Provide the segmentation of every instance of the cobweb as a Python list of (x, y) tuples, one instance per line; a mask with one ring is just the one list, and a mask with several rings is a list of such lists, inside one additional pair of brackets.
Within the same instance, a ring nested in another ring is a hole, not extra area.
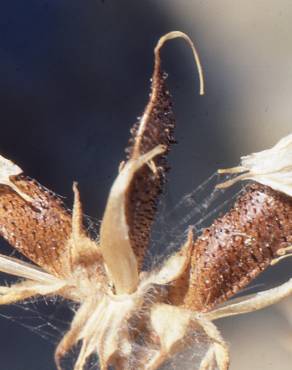
[[(203, 228), (209, 226), (215, 218), (230, 208), (241, 190), (235, 187), (223, 191), (215, 188), (220, 179), (216, 172), (193, 190), (182, 197), (178, 203), (172, 206), (169, 192), (166, 190), (159, 205), (157, 218), (152, 230), (150, 246), (148, 253), (145, 259), (145, 269), (149, 269), (158, 265), (168, 256), (176, 250), (185, 242), (189, 228), (192, 228), (196, 237), (202, 232)], [(40, 298), (19, 304), (15, 304), (5, 308), (1, 307), (0, 316), (17, 323), (49, 342), (56, 345), (68, 329), (77, 307), (60, 298)], [(202, 331), (198, 330), (194, 331), (190, 346), (186, 345), (183, 351), (165, 364), (160, 370), (172, 370), (195, 369), (207, 348), (208, 340)], [(86, 226), (91, 236), (96, 238), (99, 227), (97, 220), (86, 216)], [(93, 358), (88, 365), (87, 370), (93, 370), (98, 368), (96, 358)], [(74, 354), (67, 359), (70, 364), (74, 362)], [(72, 368), (65, 360), (64, 364), (66, 369)], [(10, 278), (5, 275), (5, 280), (9, 282)]]
[(69, 314), (73, 317), (74, 307), (67, 308), (67, 305), (62, 298), (51, 298), (43, 297), (41, 298), (32, 299), (19, 304), (15, 304), (9, 305), (9, 308), (5, 307), (1, 307), (0, 317), (7, 319), (18, 324), (41, 337), (43, 339), (55, 345), (57, 340), (59, 340), (63, 335), (70, 322)]
[(195, 237), (199, 236), (204, 228), (210, 226), (214, 219), (226, 212), (232, 205), (242, 190), (241, 186), (235, 186), (230, 189), (216, 189), (216, 185), (222, 181), (222, 175), (219, 180), (219, 176), (216, 171), (212, 175), (190, 192), (184, 195), (176, 205), (171, 206), (170, 196), (167, 190), (164, 194), (158, 208), (158, 216), (152, 230), (150, 246), (146, 259), (146, 270), (151, 269), (162, 262), (168, 256), (180, 248), (187, 238), (187, 233), (191, 227)]

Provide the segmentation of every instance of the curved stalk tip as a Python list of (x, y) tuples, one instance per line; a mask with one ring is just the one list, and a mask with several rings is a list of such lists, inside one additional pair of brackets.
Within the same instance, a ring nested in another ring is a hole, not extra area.
[(191, 39), (188, 35), (180, 31), (171, 31), (160, 38), (154, 50), (155, 60), (155, 70), (157, 65), (158, 67), (160, 63), (160, 51), (164, 44), (171, 39), (180, 38), (184, 39), (189, 45), (191, 48), (197, 69), (199, 77), (200, 86), (199, 93), (200, 95), (204, 95), (205, 91), (204, 76), (202, 66), (201, 64), (199, 55), (192, 40)]

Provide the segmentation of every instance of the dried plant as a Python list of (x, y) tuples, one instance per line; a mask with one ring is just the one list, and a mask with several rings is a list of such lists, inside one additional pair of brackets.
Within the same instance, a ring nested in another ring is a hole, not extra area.
[(240, 179), (252, 179), (256, 183), (248, 186), (230, 211), (218, 219), (195, 240), (191, 231), (179, 251), (166, 258), (161, 267), (149, 272), (141, 270), (148, 246), (151, 227), (155, 216), (158, 197), (162, 190), (167, 169), (166, 156), (173, 141), (174, 119), (170, 95), (165, 85), (165, 77), (161, 69), (160, 49), (167, 40), (178, 37), (185, 39), (191, 47), (198, 66), (202, 94), (203, 80), (199, 59), (190, 37), (176, 30), (162, 37), (155, 48), (155, 61), (150, 99), (139, 123), (133, 129), (127, 160), (121, 163), (118, 175), (110, 191), (100, 230), (99, 240), (90, 240), (82, 223), (82, 209), (76, 183), (73, 187), (75, 197), (72, 216), (52, 193), (24, 175), (19, 167), (3, 157), (0, 158), (0, 231), (3, 238), (35, 264), (30, 264), (4, 255), (0, 255), (0, 271), (23, 278), (22, 282), (0, 288), (0, 304), (8, 304), (38, 296), (58, 295), (77, 303), (79, 307), (68, 331), (57, 347), (55, 357), (57, 368), (61, 370), (61, 360), (75, 344), (82, 344), (74, 369), (83, 370), (91, 354), (97, 354), (101, 370), (112, 366), (117, 369), (157, 369), (175, 354), (181, 351), (185, 344), (195, 339), (190, 334), (200, 329), (208, 338), (209, 347), (200, 364), (200, 370), (211, 370), (217, 366), (220, 370), (227, 370), (229, 365), (228, 347), (212, 321), (219, 318), (257, 310), (279, 301), (292, 292), (292, 279), (280, 286), (235, 302), (225, 302), (251, 281), (262, 271), (288, 254), (292, 249), (292, 135), (283, 139), (272, 149), (243, 158), (241, 166), (220, 172), (244, 173), (235, 179), (220, 186), (225, 187)]

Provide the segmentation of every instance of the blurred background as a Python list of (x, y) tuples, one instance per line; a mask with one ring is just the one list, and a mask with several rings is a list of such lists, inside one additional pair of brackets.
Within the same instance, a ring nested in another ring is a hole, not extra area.
[[(206, 79), (206, 96), (198, 96), (198, 79), (190, 51), (181, 40), (171, 41), (163, 51), (163, 65), (169, 76), (168, 81), (174, 102), (177, 121), (176, 135), (178, 142), (171, 154), (171, 173), (167, 191), (174, 206), (184, 194), (190, 192), (219, 168), (237, 165), (240, 156), (269, 147), (291, 131), (292, 111), (291, 97), (292, 91), (292, 2), (288, 0), (248, 0), (242, 1), (162, 0), (158, 1), (112, 0), (14, 0), (0, 4), (0, 108), (1, 120), (0, 153), (18, 164), (27, 174), (64, 197), (68, 207), (72, 204), (72, 181), (78, 181), (86, 214), (99, 220), (102, 216), (109, 188), (116, 175), (119, 162), (123, 159), (131, 125), (142, 112), (148, 98), (153, 62), (153, 48), (159, 37), (170, 30), (180, 30), (188, 33), (195, 43), (199, 51)], [(292, 353), (292, 326), (288, 323), (292, 305), (288, 301), (282, 305), (244, 316), (221, 320), (218, 324), (231, 347), (232, 370), (254, 370), (291, 369)], [(0, 370), (54, 370), (53, 353), (55, 345), (21, 326), (21, 309), (14, 307), (0, 309)], [(287, 260), (263, 274), (254, 284), (264, 289), (270, 288), (288, 279), (292, 274), (292, 263)], [(4, 253), (11, 254), (11, 249), (3, 242), (0, 249)], [(42, 309), (49, 312), (47, 316), (54, 315), (44, 303)]]

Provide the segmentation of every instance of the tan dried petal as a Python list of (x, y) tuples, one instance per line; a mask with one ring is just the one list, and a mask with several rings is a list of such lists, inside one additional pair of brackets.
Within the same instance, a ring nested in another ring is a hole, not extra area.
[[(184, 276), (189, 266), (191, 260), (191, 256), (193, 248), (193, 235), (192, 231), (189, 231), (188, 238), (185, 244), (181, 248), (181, 250), (176, 253), (166, 260), (158, 273), (155, 273), (155, 279), (153, 282), (156, 284), (165, 285), (171, 283), (180, 279)], [(188, 280), (184, 282), (188, 285)]]
[(190, 273), (193, 251), (194, 253), (194, 246), (193, 235), (190, 231), (187, 242), (183, 245), (181, 249), (177, 254), (178, 255), (184, 256), (184, 266), (181, 270), (179, 274), (173, 279), (169, 283), (167, 291), (167, 301), (171, 304), (177, 306), (183, 306), (184, 304), (186, 295), (188, 294), (190, 282)]
[(82, 204), (81, 204), (79, 191), (77, 187), (77, 183), (73, 183), (74, 200), (72, 214), (72, 230), (70, 239), (68, 242), (68, 246), (70, 257), (70, 266), (73, 273), (77, 266), (82, 266), (86, 271), (88, 276), (100, 281), (106, 279), (106, 275), (104, 270), (102, 257), (100, 249), (97, 243), (89, 238), (86, 233), (84, 229), (83, 222), (83, 215)]
[(218, 188), (223, 188), (231, 185), (240, 180), (253, 180), (262, 184), (269, 186), (275, 190), (282, 192), (292, 197), (292, 134), (291, 134), (281, 139), (274, 147), (269, 149), (246, 156), (241, 158), (241, 166), (229, 169), (219, 170), (218, 173), (235, 173), (246, 172), (230, 180), (219, 185)]
[(127, 298), (125, 295), (121, 300), (108, 297), (104, 297), (96, 302), (94, 309), (78, 335), (78, 339), (83, 340), (84, 344), (83, 354), (83, 366), (85, 366), (86, 359), (93, 353), (98, 353), (99, 357), (99, 361), (101, 369), (108, 369), (109, 366), (114, 364), (116, 360), (124, 357), (128, 357), (132, 349), (130, 343), (128, 322), (127, 321), (137, 308), (135, 300), (131, 297)]
[(28, 196), (29, 195), (24, 192), (23, 192), (11, 181), (10, 177), (16, 176), (21, 174), (23, 172), (21, 168), (11, 161), (7, 159), (0, 155), (0, 184), (5, 185), (7, 185), (26, 201), (31, 202), (32, 198)]
[(152, 327), (158, 335), (160, 339), (161, 346), (166, 353), (171, 354), (172, 349), (179, 341), (185, 337), (191, 321), (192, 315), (191, 311), (186, 310), (173, 306), (165, 304), (155, 304), (151, 309), (151, 323)]
[(44, 283), (55, 283), (59, 281), (56, 277), (52, 275), (45, 272), (36, 266), (30, 264), (15, 258), (7, 256), (0, 254), (0, 271), (5, 273), (37, 282)]
[(138, 283), (138, 269), (136, 257), (133, 251), (131, 240), (129, 236), (130, 232), (130, 227), (127, 221), (127, 208), (129, 188), (137, 171), (158, 155), (159, 155), (166, 149), (162, 146), (158, 146), (149, 152), (136, 159), (132, 159), (127, 162), (119, 174), (112, 187), (110, 193), (107, 203), (100, 230), (100, 245), (102, 254), (105, 261), (109, 277), (114, 282), (116, 293), (121, 294), (128, 293), (132, 293), (136, 290)]

